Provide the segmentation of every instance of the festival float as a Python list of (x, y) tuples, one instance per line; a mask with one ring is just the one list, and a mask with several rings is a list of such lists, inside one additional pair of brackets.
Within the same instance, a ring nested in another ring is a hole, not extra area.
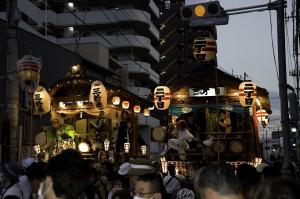
[[(137, 132), (137, 118), (143, 107), (145, 110), (149, 107), (147, 101), (136, 97), (132, 94), (120, 89), (116, 89), (111, 86), (106, 86), (99, 80), (88, 77), (83, 67), (79, 65), (75, 65), (70, 68), (66, 77), (60, 80), (47, 91), (44, 87), (40, 86), (35, 90), (33, 95), (34, 107), (34, 115), (42, 115), (50, 113), (51, 117), (51, 125), (42, 128), (42, 132), (38, 133), (35, 138), (35, 142), (36, 146), (34, 148), (40, 158), (46, 160), (55, 155), (68, 148), (73, 148), (79, 150), (85, 158), (116, 161), (116, 157), (120, 161), (130, 154), (133, 157), (139, 150), (142, 156), (148, 151), (146, 146), (137, 146), (138, 143), (134, 142)], [(140, 150), (136, 149), (140, 147)]]

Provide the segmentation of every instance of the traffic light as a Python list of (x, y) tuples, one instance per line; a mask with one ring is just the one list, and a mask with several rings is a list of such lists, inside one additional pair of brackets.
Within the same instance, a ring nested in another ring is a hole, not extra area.
[(189, 21), (191, 27), (214, 25), (221, 25), (228, 24), (228, 20), (229, 18), (227, 14), (221, 6), (219, 2), (220, 1), (210, 1), (212, 2), (208, 2), (196, 4), (192, 5), (182, 6), (180, 10), (181, 20), (185, 21)]

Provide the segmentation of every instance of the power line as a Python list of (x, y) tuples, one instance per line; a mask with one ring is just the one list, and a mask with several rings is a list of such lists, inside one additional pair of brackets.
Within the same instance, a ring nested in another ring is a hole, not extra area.
[[(272, 46), (273, 58), (274, 62), (277, 76), (278, 83), (279, 81), (279, 77), (278, 68), (276, 60), (275, 51), (274, 44), (273, 33), (272, 18), (271, 14), (271, 10), (269, 10), (269, 21), (270, 25), (271, 41)], [(271, 4), (271, 0), (269, 0), (269, 4)]]
[[(95, 30), (93, 30), (93, 26), (90, 25), (86, 23), (81, 18), (76, 15), (65, 6), (63, 7), (71, 14), (79, 20), (82, 24), (88, 26), (86, 27), (90, 27), (93, 32), (94, 32), (106, 42), (110, 47), (114, 47), (114, 45), (107, 39), (97, 31)], [(141, 68), (143, 68), (146, 72), (147, 70), (135, 60), (130, 57), (126, 55), (123, 55), (127, 58), (132, 61), (136, 64)]]

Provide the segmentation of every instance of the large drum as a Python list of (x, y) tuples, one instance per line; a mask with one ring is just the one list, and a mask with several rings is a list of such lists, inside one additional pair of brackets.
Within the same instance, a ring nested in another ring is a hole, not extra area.
[(163, 142), (166, 138), (166, 131), (163, 127), (159, 126), (157, 128), (156, 126), (153, 130), (152, 135), (153, 140), (155, 140), (157, 142)]
[(243, 144), (239, 141), (231, 141), (230, 146), (230, 150), (234, 153), (239, 153), (243, 152)]
[(212, 145), (212, 151), (216, 153), (221, 152), (219, 153), (223, 153), (226, 149), (226, 145), (224, 141), (218, 140), (214, 140), (213, 144)]
[(55, 135), (50, 134), (52, 133), (46, 132), (42, 132), (38, 133), (35, 137), (35, 143), (40, 146), (41, 150), (47, 150), (54, 147), (56, 143), (56, 139)]

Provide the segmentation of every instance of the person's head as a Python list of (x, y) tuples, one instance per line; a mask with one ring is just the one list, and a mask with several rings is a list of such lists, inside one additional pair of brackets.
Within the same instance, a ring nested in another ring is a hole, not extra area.
[(196, 176), (194, 180), (194, 190), (196, 191), (196, 195), (202, 199), (222, 199), (226, 198), (235, 199), (239, 199), (243, 198), (239, 182), (233, 171), (229, 166), (225, 165), (214, 165), (210, 166), (207, 166), (199, 169)]
[(62, 126), (63, 124), (63, 122), (59, 119), (56, 118), (52, 119), (51, 123), (52, 121), (52, 125), (54, 128), (58, 128)]
[(126, 186), (125, 177), (121, 175), (117, 174), (118, 175), (114, 175), (112, 179), (112, 192), (114, 193), (120, 190), (122, 190), (126, 189)]
[(4, 186), (9, 186), (7, 185), (13, 184), (19, 181), (19, 176), (23, 174), (23, 170), (22, 167), (15, 162), (14, 161), (10, 161), (10, 162), (3, 164), (0, 165), (1, 174), (2, 172), (3, 174), (3, 182)]
[(54, 157), (49, 160), (47, 171), (47, 177), (42, 186), (40, 190), (40, 196), (46, 199), (54, 199), (58, 197), (69, 199), (75, 199), (79, 197), (85, 190), (89, 183), (90, 173), (90, 169), (89, 165), (87, 161), (83, 159), (80, 153), (72, 149), (68, 149)]
[(169, 164), (168, 167), (168, 171), (170, 175), (175, 175), (176, 173), (176, 169), (175, 165), (171, 164)]
[(225, 119), (226, 117), (226, 112), (222, 110), (220, 111), (219, 112), (219, 119)]
[(187, 124), (185, 120), (182, 119), (176, 122), (176, 128), (179, 130), (183, 130), (187, 128)]
[(41, 182), (46, 178), (46, 168), (47, 164), (43, 162), (33, 162), (26, 170), (26, 175), (28, 178), (31, 184), (32, 189), (33, 193), (38, 193), (38, 191), (40, 187)]
[(299, 199), (300, 197), (300, 186), (299, 182), (295, 181), (294, 179), (288, 178), (275, 178), (267, 180), (266, 180), (259, 186), (258, 187), (255, 194), (254, 195), (253, 199)]
[(145, 174), (140, 176), (139, 176), (135, 184), (134, 193), (134, 199), (143, 199), (141, 198), (149, 199), (147, 198), (156, 199), (160, 199), (164, 198), (165, 192), (161, 177), (155, 174)]

